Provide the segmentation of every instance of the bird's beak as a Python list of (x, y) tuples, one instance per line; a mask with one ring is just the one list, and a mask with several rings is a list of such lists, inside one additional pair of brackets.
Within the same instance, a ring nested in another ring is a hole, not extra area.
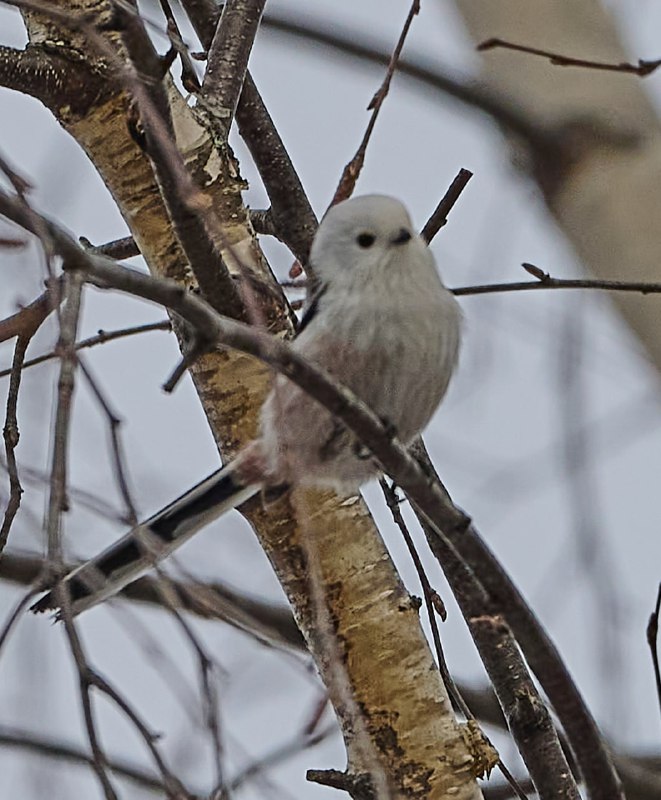
[(399, 232), (396, 237), (391, 240), (393, 244), (400, 245), (405, 243), (411, 240), (412, 235), (408, 229), (402, 228)]

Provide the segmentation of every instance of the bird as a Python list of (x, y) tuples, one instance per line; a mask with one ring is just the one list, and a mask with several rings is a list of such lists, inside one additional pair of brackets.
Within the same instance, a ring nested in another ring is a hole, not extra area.
[[(415, 230), (404, 204), (386, 195), (364, 195), (339, 202), (327, 211), (316, 232), (310, 252), (310, 271), (314, 278), (292, 346), (297, 353), (347, 387), (378, 415), (403, 444), (408, 446), (427, 425), (444, 396), (457, 363), (460, 346), (462, 315), (454, 295), (442, 284), (431, 249)], [(377, 461), (333, 414), (283, 375), (277, 373), (261, 409), (259, 435), (244, 447), (234, 459), (63, 578), (68, 587), (73, 616), (108, 599), (183, 544), (202, 527), (259, 492), (283, 491), (294, 485), (333, 489), (346, 497), (357, 493), (362, 484), (381, 473)], [(59, 609), (56, 594), (53, 588), (32, 606), (34, 613)]]

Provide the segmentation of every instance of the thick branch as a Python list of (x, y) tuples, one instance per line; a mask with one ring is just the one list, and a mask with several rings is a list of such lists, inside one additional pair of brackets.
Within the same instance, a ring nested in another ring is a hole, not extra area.
[(502, 617), (483, 615), (469, 619), (471, 631), (480, 645), (480, 653), (494, 686), (509, 727), (522, 755), (540, 800), (580, 800), (580, 796), (563, 753), (550, 715), (543, 703), (512, 637), (511, 632)]
[[(462, 560), (458, 566), (473, 571), (488, 594), (490, 612), (501, 614), (509, 625), (526, 659), (549, 699), (565, 731), (579, 769), (592, 798), (602, 800), (623, 800), (620, 783), (608, 751), (594, 720), (554, 644), (517, 588), (472, 523), (457, 525), (452, 515), (442, 510), (442, 515), (434, 520), (440, 525), (443, 535), (438, 535), (439, 531), (426, 531), (430, 547), (443, 567), (454, 564), (447, 559), (456, 549)], [(421, 442), (415, 447), (418, 457), (430, 475), (439, 480)], [(451, 508), (455, 507), (446, 492), (447, 503)], [(453, 547), (448, 552), (447, 542)]]
[[(236, 118), (240, 133), (247, 145), (261, 177), (270, 200), (272, 216), (282, 240), (302, 264), (306, 265), (313, 236), (317, 226), (317, 220), (294, 166), (263, 101), (249, 71), (247, 71), (236, 111)], [(205, 49), (210, 47), (220, 14), (218, 5), (212, 0), (181, 0)]]
[(248, 61), (264, 8), (266, 0), (229, 0), (224, 4), (221, 17), (208, 52), (207, 68), (198, 101), (219, 141), (226, 143), (239, 99), (247, 69)]
[[(163, 81), (163, 65), (148, 37), (141, 18), (136, 14), (124, 9), (122, 13), (123, 40), (136, 72), (132, 78), (127, 77), (126, 81), (140, 112), (140, 122), (144, 129), (146, 151), (151, 159), (160, 188), (178, 237), (201, 289), (214, 307), (235, 318), (245, 318), (245, 309), (234, 283), (224, 262), (210, 227), (217, 227), (218, 223), (206, 197), (193, 183), (175, 143), (168, 98)], [(145, 88), (144, 80), (149, 80), (149, 91)]]
[(74, 114), (82, 114), (94, 103), (103, 99), (104, 95), (112, 93), (113, 88), (110, 82), (102, 83), (92, 72), (87, 63), (71, 54), (71, 58), (66, 58), (39, 45), (29, 45), (23, 50), (0, 46), (0, 85), (39, 99), (50, 108), (54, 108), (67, 106)]

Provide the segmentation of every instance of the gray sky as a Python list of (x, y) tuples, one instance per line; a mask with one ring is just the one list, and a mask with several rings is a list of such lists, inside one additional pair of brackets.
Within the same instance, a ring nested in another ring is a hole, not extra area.
[[(462, 299), (467, 329), (460, 371), (426, 438), (436, 464), (457, 502), (469, 512), (545, 622), (604, 729), (622, 749), (659, 748), (659, 718), (644, 632), (661, 574), (658, 485), (661, 468), (661, 423), (658, 379), (604, 295), (537, 292)], [(443, 278), (449, 286), (522, 279), (521, 261), (533, 262), (557, 276), (581, 275), (580, 266), (548, 217), (536, 189), (511, 167), (500, 134), (488, 119), (396, 78), (377, 128), (357, 191), (392, 193), (406, 202), (420, 228), (460, 166), (476, 174), (433, 246)], [(178, 358), (174, 340), (166, 333), (154, 333), (92, 350), (85, 358), (122, 420), (132, 486), (142, 513), (152, 512), (219, 465), (215, 449), (189, 380), (168, 397), (159, 388)], [(318, 214), (323, 212), (367, 122), (365, 108), (381, 79), (383, 71), (262, 31), (250, 62), (253, 73)], [(208, 739), (200, 734), (196, 664), (184, 639), (165, 614), (116, 603), (83, 616), (80, 627), (93, 662), (134, 701), (154, 729), (163, 732), (162, 748), (192, 788), (206, 786), (213, 774)], [(217, 683), (230, 773), (299, 731), (321, 691), (305, 660), (277, 653), (220, 624), (192, 623), (218, 663)], [(73, 232), (97, 243), (125, 235), (126, 229), (101, 181), (75, 143), (37, 102), (0, 88), (0, 150), (34, 185), (34, 203)], [(25, 618), (0, 658), (0, 725), (18, 725), (86, 746), (73, 672), (62, 632), (43, 619)], [(211, 527), (184, 548), (176, 561), (199, 577), (221, 578), (256, 595), (282, 600), (280, 589), (246, 524), (234, 513)], [(121, 502), (113, 482), (105, 421), (87, 388), (77, 391), (71, 454), (71, 484), (100, 496), (121, 512)], [(463, 72), (479, 65), (458, 19), (445, 4), (425, 0), (405, 52)], [(50, 363), (25, 373), (19, 408), (21, 465), (46, 469), (56, 366)], [(0, 769), (17, 796), (65, 798), (80, 790), (95, 798), (100, 791), (90, 774), (0, 750)], [(393, 46), (409, 4), (383, 0), (354, 3), (318, 0), (313, 14)], [(342, 746), (336, 737), (268, 772), (272, 796), (331, 797), (327, 790), (305, 784), (306, 767), (344, 767)], [(163, 318), (161, 310), (122, 296), (86, 291), (81, 336)], [(44, 265), (35, 249), (3, 253), (0, 313), (5, 316), (40, 292)], [(479, 681), (483, 673), (462, 622), (432, 559), (425, 560), (451, 611), (442, 633), (451, 668), (461, 679)], [(122, 533), (122, 525), (75, 504), (65, 523), (68, 555), (83, 558)], [(635, 0), (610, 4), (620, 15), (632, 57), (653, 58), (661, 16), (658, 4)], [(42, 550), (43, 492), (30, 484), (9, 543), (13, 550)], [(102, 700), (98, 705), (104, 744), (110, 753), (147, 763), (130, 727)], [(407, 584), (418, 593), (414, 572), (375, 487), (365, 493)], [(239, 141), (235, 142), (244, 173), (252, 185), (247, 197), (253, 207), (264, 207), (265, 195)], [(15, 12), (1, 8), (1, 43), (19, 45), (23, 40)], [(569, 469), (567, 452), (583, 430), (588, 464), (577, 472)], [(280, 245), (267, 244), (275, 269), (284, 276), (292, 259)], [(32, 341), (30, 354), (42, 353), (54, 343), (52, 322)], [(21, 595), (16, 589), (0, 583), (0, 607), (9, 608)], [(310, 13), (310, 3), (271, 1), (268, 7)], [(263, 797), (266, 787), (258, 782), (248, 785), (240, 797)], [(644, 84), (658, 102), (661, 78), (653, 76)], [(0, 347), (1, 367), (10, 364), (11, 344)], [(584, 502), (573, 501), (579, 486)]]

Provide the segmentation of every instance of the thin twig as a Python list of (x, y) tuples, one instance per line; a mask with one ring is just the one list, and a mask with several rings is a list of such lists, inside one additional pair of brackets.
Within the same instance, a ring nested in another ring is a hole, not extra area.
[(114, 702), (131, 722), (140, 734), (152, 756), (161, 774), (169, 796), (176, 800), (188, 799), (192, 796), (185, 788), (176, 776), (169, 770), (155, 743), (159, 736), (150, 730), (139, 715), (123, 696), (104, 678), (99, 674), (90, 670), (87, 676), (90, 684), (96, 687)]
[(0, 249), (23, 249), (28, 244), (25, 240), (0, 236)]
[[(39, 591), (39, 589), (32, 589), (26, 593), (16, 605), (10, 614), (0, 632), (0, 652), (7, 641), (11, 632), (18, 621), (23, 615), (24, 610), (33, 598)], [(35, 580), (45, 573), (46, 567), (43, 563), (38, 574), (35, 575)], [(3, 557), (0, 561), (0, 565), (4, 565), (9, 557), (3, 553)]]
[(172, 800), (182, 800), (192, 796), (167, 767), (155, 743), (158, 737), (150, 731), (139, 715), (122, 695), (103, 677), (91, 667), (88, 661), (71, 612), (71, 602), (67, 583), (60, 582), (54, 587), (61, 610), (61, 616), (79, 676), (80, 689), (86, 724), (92, 750), (94, 767), (106, 790), (106, 796), (116, 798), (114, 791), (110, 785), (106, 773), (108, 765), (106, 757), (98, 742), (91, 696), (91, 689), (96, 688), (116, 704), (133, 724), (145, 743), (161, 774), (167, 795)]
[[(69, 485), (68, 490), (69, 499), (82, 507), (86, 508), (95, 514), (108, 520), (118, 522), (124, 525), (128, 523), (126, 516), (118, 511), (106, 498), (92, 492)], [(48, 486), (50, 479), (49, 471), (20, 465), (21, 480), (22, 484), (30, 484), (41, 487)], [(6, 469), (6, 465), (0, 458), (0, 469)], [(37, 519), (36, 513), (33, 519)]]
[[(75, 348), (76, 352), (85, 349), (90, 348), (119, 339), (133, 336), (152, 331), (172, 331), (172, 326), (170, 320), (165, 320), (157, 322), (144, 324), (107, 332), (100, 329), (96, 335), (76, 343)], [(26, 369), (53, 359), (58, 357), (56, 350), (42, 355), (25, 361), (22, 366), (22, 369)], [(12, 371), (11, 369), (0, 370), (0, 378), (10, 375)]]
[(431, 585), (410, 533), (401, 513), (400, 504), (394, 485), (389, 485), (385, 479), (381, 478), (379, 482), (386, 504), (390, 511), (393, 519), (403, 537), (420, 581), (432, 634), (441, 676), (455, 707), (459, 709), (466, 719), (473, 719), (473, 715), (458, 690), (448, 668), (443, 649), (436, 617), (438, 604), (437, 593)]
[(550, 51), (510, 42), (500, 38), (494, 37), (488, 39), (477, 45), (476, 50), (483, 51), (499, 48), (520, 52), (547, 58), (552, 65), (586, 68), (590, 69), (633, 74), (644, 77), (656, 71), (661, 65), (661, 59), (649, 60), (639, 59), (637, 64), (625, 62), (613, 63), (574, 58)]
[(71, 613), (71, 605), (68, 585), (61, 582), (55, 586), (55, 593), (58, 599), (69, 645), (78, 672), (79, 682), (79, 689), (86, 729), (92, 753), (91, 764), (103, 789), (106, 800), (119, 800), (108, 774), (108, 764), (107, 759), (99, 740), (91, 694), (92, 682), (91, 678), (92, 672), (89, 665)]
[(30, 339), (52, 311), (61, 295), (61, 279), (54, 285), (49, 286), (40, 296), (11, 316), (0, 321), (0, 343), (21, 335)]
[(473, 173), (467, 169), (461, 168), (443, 197), (430, 217), (421, 232), (422, 238), (429, 244), (438, 232), (447, 222), (448, 215), (454, 206), (468, 183), (473, 176)]
[(176, 51), (179, 56), (181, 63), (181, 78), (183, 87), (189, 92), (194, 93), (199, 91), (200, 85), (194, 65), (188, 48), (185, 44), (169, 0), (160, 0), (160, 5), (167, 22), (167, 32), (172, 46)]
[(26, 349), (30, 341), (30, 336), (19, 335), (16, 343), (11, 371), (10, 385), (8, 391), (5, 424), (3, 430), (3, 437), (5, 446), (6, 462), (10, 488), (9, 497), (0, 529), (0, 555), (6, 545), (13, 521), (20, 507), (23, 490), (19, 477), (15, 451), (19, 441), (19, 431), (17, 415), (17, 409), (18, 397), (22, 373), (22, 368)]
[(203, 337), (194, 336), (192, 340), (187, 346), (183, 355), (163, 385), (163, 391), (167, 393), (173, 392), (179, 382), (194, 363), (206, 353), (210, 350), (211, 346)]
[[(45, 737), (40, 733), (3, 726), (0, 729), (0, 745), (5, 748), (18, 748), (35, 754), (41, 758), (50, 758), (60, 762), (69, 762), (80, 765), (93, 767), (92, 758), (86, 753), (74, 746)], [(161, 793), (165, 791), (164, 783), (156, 774), (146, 771), (139, 767), (113, 758), (107, 761), (108, 768), (119, 777), (127, 779), (141, 789), (154, 793)], [(202, 797), (203, 792), (199, 792), (197, 796)]]
[(457, 296), (461, 296), (522, 291), (531, 291), (549, 289), (583, 289), (631, 292), (645, 294), (661, 293), (661, 282), (603, 280), (595, 279), (564, 279), (554, 278), (537, 267), (528, 263), (523, 263), (524, 269), (534, 275), (538, 279), (534, 281), (500, 283), (459, 287), (450, 290)]
[(123, 453), (123, 449), (119, 431), (122, 420), (115, 414), (100, 388), (83, 359), (78, 356), (78, 364), (92, 391), (107, 418), (111, 440), (111, 446), (114, 464), (114, 475), (127, 512), (128, 521), (132, 526), (136, 524), (138, 520), (135, 503), (131, 495), (128, 478), (128, 472)]
[(399, 58), (414, 17), (420, 12), (420, 0), (413, 0), (397, 43), (390, 59), (383, 82), (368, 105), (368, 109), (372, 112), (362, 139), (358, 148), (350, 162), (345, 166), (331, 203), (333, 205), (351, 196), (363, 166), (368, 145), (375, 127), (377, 119), (385, 99), (388, 94), (391, 82), (398, 63)]
[(213, 749), (216, 775), (214, 788), (210, 794), (211, 797), (223, 797), (226, 789), (226, 784), (223, 767), (223, 749), (220, 718), (218, 710), (218, 700), (216, 686), (213, 679), (217, 664), (207, 653), (193, 629), (177, 608), (177, 585), (166, 576), (163, 571), (157, 568), (158, 579), (156, 585), (164, 604), (169, 610), (195, 652), (197, 657), (199, 677), (202, 690), (204, 719), (210, 734)]
[(249, 72), (244, 79), (243, 89), (236, 111), (236, 119), (240, 135), (244, 139), (257, 168), (271, 203), (271, 216), (277, 231), (278, 238), (284, 242), (298, 261), (310, 272), (309, 252), (317, 225), (317, 219), (294, 165)]
[[(62, 573), (63, 564), (61, 534), (61, 516), (66, 507), (67, 461), (76, 358), (74, 348), (81, 308), (82, 292), (85, 279), (81, 272), (73, 270), (66, 274), (64, 284), (64, 306), (59, 316), (60, 328), (57, 350), (60, 357), (60, 369), (53, 436), (50, 489), (46, 524), (49, 566), (59, 577)], [(86, 670), (86, 660), (71, 617), (69, 589), (59, 581), (55, 587), (55, 595), (61, 604), (69, 645), (79, 671), (81, 696), (86, 728), (92, 753), (92, 765), (107, 800), (119, 800), (108, 775), (105, 755), (100, 745), (88, 686), (84, 685), (83, 677)]]
[(119, 261), (125, 260), (140, 255), (140, 251), (132, 235), (98, 245), (92, 245), (90, 241), (84, 237), (80, 237), (79, 241), (84, 248), (96, 255), (105, 255)]
[[(382, 478), (379, 483), (392, 516), (404, 539), (418, 576), (423, 592), (429, 621), (442, 679), (453, 702), (467, 720), (471, 720), (477, 725), (476, 719), (457, 686), (449, 671), (443, 650), (438, 626), (436, 618), (437, 613), (445, 620), (444, 613), (439, 613), (439, 607), (442, 603), (438, 594), (431, 585), (411, 535), (407, 527), (400, 509), (400, 502), (397, 496), (394, 485), (389, 486), (386, 480)], [(527, 796), (511, 772), (498, 756), (498, 767), (510, 786), (514, 794), (522, 800), (528, 800)], [(484, 732), (479, 731), (487, 743), (491, 744)]]
[(660, 709), (661, 711), (661, 669), (659, 661), (658, 641), (659, 618), (661, 610), (661, 582), (658, 588), (657, 598), (654, 609), (649, 619), (646, 633), (648, 645), (650, 649), (655, 678), (657, 695)]

